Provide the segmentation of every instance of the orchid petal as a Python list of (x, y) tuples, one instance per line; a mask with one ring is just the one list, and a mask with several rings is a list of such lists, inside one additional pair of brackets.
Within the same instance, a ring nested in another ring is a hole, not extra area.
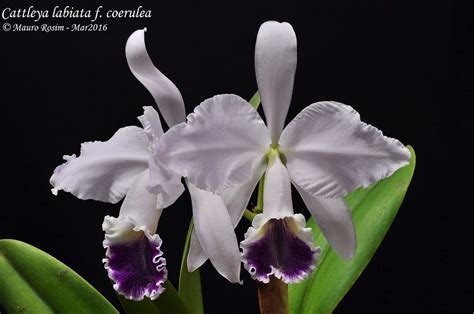
[(162, 286), (167, 277), (166, 261), (162, 256), (161, 245), (162, 241), (159, 236), (155, 234), (161, 210), (156, 208), (156, 195), (149, 193), (146, 188), (148, 180), (148, 169), (137, 176), (128, 193), (122, 205), (118, 219), (107, 215), (104, 220), (103, 227), (105, 234), (104, 246), (107, 250), (104, 262), (109, 276), (114, 282), (114, 288), (127, 299), (136, 300), (141, 300), (145, 297), (155, 299), (165, 290)]
[(270, 131), (273, 144), (277, 144), (279, 136), (282, 131), (291, 100), (292, 96), (293, 86), (297, 62), (297, 45), (296, 36), (291, 25), (287, 23), (280, 23), (273, 21), (262, 23), (257, 36), (255, 52), (255, 67), (257, 82), (268, 127)]
[[(240, 186), (230, 188), (224, 191), (224, 195), (222, 197), (227, 208), (234, 228), (237, 226), (242, 217), (246, 207), (256, 186), (265, 170), (264, 164), (255, 174), (250, 182)], [(190, 249), (187, 260), (188, 271), (192, 272), (202, 266), (206, 262), (207, 258), (203, 251), (198, 238), (193, 229), (191, 240)]]
[(163, 130), (158, 112), (154, 108), (150, 106), (144, 106), (143, 108), (144, 112), (143, 115), (139, 116), (138, 119), (142, 125), (145, 132), (151, 144), (155, 144), (160, 138), (164, 134)]
[(313, 104), (304, 109), (284, 130), (280, 139), (280, 150), (286, 158), (286, 166), (290, 174), (291, 180), (299, 187), (314, 196), (320, 196), (326, 198), (339, 198), (359, 187), (366, 187), (373, 183), (390, 175), (399, 168), (409, 163), (410, 151), (405, 147), (398, 140), (384, 136), (381, 131), (370, 125), (361, 122), (359, 114), (351, 107), (340, 103), (327, 101)]
[(193, 215), (195, 230), (204, 253), (210, 260), (213, 265), (220, 274), (231, 282), (240, 282), (240, 254), (237, 240), (228, 211), (221, 197), (207, 191), (201, 190), (188, 183), (188, 187), (191, 197), (193, 209)]
[(245, 100), (235, 95), (218, 95), (205, 101), (195, 109), (193, 113), (188, 116), (188, 122), (177, 125), (169, 130), (160, 140), (156, 154), (164, 166), (181, 175), (188, 178), (190, 182), (200, 189), (207, 190), (222, 195), (225, 189), (247, 183), (258, 170), (262, 164), (264, 155), (270, 143), (269, 135), (264, 123), (255, 110)]
[(234, 228), (236, 227), (242, 217), (245, 210), (248, 204), (254, 190), (260, 179), (265, 171), (265, 164), (262, 164), (254, 173), (250, 181), (243, 185), (229, 188), (225, 190), (222, 197), (227, 208)]
[(193, 272), (199, 268), (206, 262), (208, 258), (204, 252), (200, 243), (197, 235), (195, 229), (193, 229), (191, 237), (190, 249), (189, 250), (187, 258), (187, 267), (189, 272)]
[(148, 148), (149, 142), (143, 130), (137, 127), (131, 126), (119, 129), (107, 142), (89, 142), (81, 144), (81, 153), (78, 158), (74, 155), (63, 157), (67, 161), (56, 168), (50, 180), (55, 195), (60, 189), (69, 192), (83, 200), (90, 199), (113, 203), (120, 201), (127, 192), (136, 176), (143, 171), (148, 168), (147, 160), (150, 153)]
[(123, 202), (120, 210), (119, 217), (128, 217), (134, 220), (139, 227), (152, 233), (156, 232), (158, 221), (161, 215), (162, 208), (157, 206), (157, 195), (149, 192), (147, 186), (150, 171), (146, 170), (136, 176), (135, 180), (129, 190)]
[(181, 176), (178, 175), (165, 168), (155, 156), (150, 155), (149, 160), (150, 177), (149, 181), (149, 185), (147, 187), (150, 192), (157, 195), (157, 206), (160, 208), (166, 208), (175, 203), (185, 190), (184, 186), (181, 181)]
[(343, 198), (329, 199), (321, 197), (315, 197), (298, 187), (296, 187), (309, 211), (310, 211), (316, 222), (331, 246), (340, 256), (347, 260), (352, 258), (356, 249), (356, 235), (351, 215)]
[(148, 160), (148, 164), (150, 171), (148, 189), (150, 192), (158, 195), (158, 202), (157, 206), (160, 208), (165, 208), (173, 204), (184, 191), (184, 187), (181, 181), (181, 177), (178, 175), (163, 167), (157, 158), (151, 152), (156, 149), (159, 140), (163, 134), (163, 131), (158, 113), (153, 107), (148, 106), (144, 108), (144, 114), (137, 119), (141, 122), (150, 142), (150, 152)]
[(126, 43), (126, 56), (128, 64), (132, 73), (145, 87), (152, 95), (160, 111), (168, 125), (172, 126), (185, 120), (185, 110), (183, 98), (177, 87), (173, 83), (155, 67), (148, 54), (146, 49), (144, 36), (146, 29), (138, 30), (131, 34)]
[(288, 172), (284, 165), (282, 163), (278, 155), (273, 150), (269, 154), (269, 161), (265, 175), (263, 201), (264, 201), (263, 207), (263, 211), (267, 217), (274, 218), (281, 218), (287, 216), (293, 215), (293, 209), (291, 191), (291, 184)]
[(295, 283), (301, 281), (315, 268), (317, 259), (320, 253), (320, 249), (313, 246), (313, 239), (311, 229), (306, 227), (306, 222), (304, 216), (300, 214), (292, 215), (278, 219), (274, 218), (269, 219), (265, 213), (256, 216), (246, 234), (245, 239), (241, 243), (244, 266), (249, 272), (253, 279), (266, 283), (268, 283), (272, 274), (286, 283)]

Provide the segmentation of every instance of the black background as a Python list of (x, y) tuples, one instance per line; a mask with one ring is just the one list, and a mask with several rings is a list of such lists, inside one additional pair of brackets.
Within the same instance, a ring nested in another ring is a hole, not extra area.
[[(117, 215), (120, 206), (91, 201), (81, 201), (63, 191), (56, 198), (50, 193), (48, 179), (64, 154), (78, 153), (81, 141), (106, 140), (120, 127), (138, 123), (136, 117), (142, 113), (141, 106), (154, 104), (150, 95), (129, 71), (124, 54), (125, 39), (136, 29), (147, 27), (146, 43), (153, 61), (180, 89), (189, 112), (204, 99), (219, 93), (235, 93), (248, 99), (256, 90), (253, 60), (255, 39), (259, 25), (269, 18), (292, 23), (298, 38), (298, 66), (288, 122), (304, 107), (318, 100), (336, 100), (351, 105), (360, 112), (363, 120), (378, 127), (386, 134), (414, 147), (417, 154), (417, 167), (413, 181), (397, 217), (378, 251), (360, 278), (337, 308), (336, 313), (407, 313), (472, 312), (472, 242), (466, 249), (459, 240), (473, 238), (459, 223), (472, 220), (471, 204), (459, 190), (452, 201), (442, 202), (445, 191), (456, 185), (470, 185), (446, 180), (442, 177), (443, 169), (454, 166), (447, 156), (452, 143), (443, 134), (454, 125), (466, 133), (472, 110), (458, 110), (472, 93), (472, 78), (466, 70), (473, 59), (464, 40), (472, 40), (472, 11), (458, 3), (425, 1), (317, 1), (305, 6), (288, 1), (284, 5), (274, 2), (245, 4), (237, 1), (203, 5), (165, 1), (141, 2), (154, 16), (150, 19), (99, 20), (109, 25), (106, 32), (45, 33), (39, 32), (1, 32), (1, 44), (2, 180), (2, 208), (0, 212), (0, 238), (20, 239), (48, 252), (74, 269), (96, 287), (116, 305), (116, 299), (101, 262), (103, 256), (101, 223), (105, 214)], [(254, 283), (243, 270), (244, 287), (229, 284), (207, 264), (202, 271), (205, 302), (207, 313), (256, 313), (258, 308)], [(159, 228), (172, 282), (177, 283), (180, 254), (191, 212), (189, 196), (185, 193), (178, 202), (164, 212)], [(105, 9), (135, 9), (139, 4), (102, 3)], [(75, 8), (94, 9), (100, 4), (84, 2), (72, 4)], [(308, 215), (299, 197), (294, 194), (295, 209)], [(1, 4), (15, 8), (26, 8), (32, 2)], [(238, 229), (239, 239), (249, 224), (243, 220)], [(459, 112), (456, 119), (448, 118), (447, 113), (454, 110)], [(16, 19), (10, 23), (33, 24), (25, 19)], [(36, 8), (52, 9), (54, 5), (35, 4)], [(471, 165), (460, 176), (471, 177)], [(88, 20), (75, 20), (86, 25)]]

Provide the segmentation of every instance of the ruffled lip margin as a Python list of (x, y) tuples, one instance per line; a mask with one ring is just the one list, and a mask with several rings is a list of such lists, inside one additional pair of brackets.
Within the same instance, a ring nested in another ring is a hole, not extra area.
[[(250, 274), (253, 279), (267, 284), (270, 280), (270, 276), (273, 275), (287, 284), (292, 283), (296, 283), (302, 280), (306, 277), (316, 268), (316, 264), (320, 254), (320, 247), (313, 247), (313, 238), (311, 228), (305, 228), (305, 218), (300, 214), (284, 217), (280, 219), (270, 218), (266, 218), (261, 214), (256, 216), (252, 227), (250, 227), (245, 235), (245, 240), (241, 242), (242, 254), (242, 258), (245, 268)], [(276, 244), (283, 244), (282, 239), (288, 247), (279, 246)]]
[[(162, 241), (158, 234), (151, 235), (151, 233), (143, 227), (137, 226), (131, 218), (127, 218), (106, 216), (104, 219), (103, 228), (106, 234), (103, 244), (106, 249), (106, 256), (103, 261), (109, 277), (114, 283), (113, 287), (116, 291), (127, 299), (137, 301), (143, 300), (146, 297), (154, 300), (165, 291), (163, 285), (167, 278), (166, 260), (162, 255), (161, 247)], [(137, 258), (145, 258), (145, 260), (137, 260)]]

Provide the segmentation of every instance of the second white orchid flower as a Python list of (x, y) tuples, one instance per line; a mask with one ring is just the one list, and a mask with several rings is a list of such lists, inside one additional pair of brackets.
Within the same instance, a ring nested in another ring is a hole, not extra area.
[[(162, 210), (174, 203), (184, 190), (181, 177), (162, 166), (159, 156), (152, 154), (157, 150), (163, 131), (158, 113), (153, 107), (144, 107), (144, 114), (138, 118), (144, 128), (130, 126), (119, 129), (107, 142), (90, 142), (82, 144), (80, 156), (64, 156), (66, 162), (56, 168), (50, 180), (55, 195), (60, 189), (69, 192), (81, 199), (90, 199), (112, 203), (116, 203), (125, 197), (118, 217), (105, 216), (103, 227), (105, 234), (104, 246), (107, 250), (104, 262), (110, 278), (115, 282), (114, 288), (127, 299), (140, 300), (146, 297), (154, 300), (165, 290), (162, 286), (167, 277), (166, 260), (162, 255), (161, 246), (162, 241), (156, 232)], [(201, 190), (187, 182), (192, 201), (194, 226), (188, 258), (188, 268), (191, 272), (201, 266), (208, 258), (220, 274), (232, 282), (240, 282), (240, 256), (237, 240), (233, 228), (241, 218), (241, 213), (252, 193), (254, 186), (247, 186), (230, 190), (222, 197), (207, 191)], [(132, 72), (153, 96), (169, 127), (185, 120), (185, 109), (183, 99), (177, 87), (154, 66), (146, 50), (144, 36), (146, 30), (138, 30), (129, 37), (126, 46), (126, 57)], [(214, 218), (218, 219), (220, 223), (214, 223)]]
[[(245, 186), (255, 186), (260, 177), (266, 172), (265, 180), (263, 213), (256, 216), (242, 244), (245, 265), (255, 279), (266, 282), (272, 274), (288, 283), (300, 280), (312, 270), (319, 250), (313, 247), (311, 233), (305, 226), (304, 216), (293, 213), (290, 181), (294, 185), (328, 241), (335, 251), (346, 260), (353, 257), (356, 247), (356, 237), (351, 216), (342, 197), (359, 187), (365, 187), (392, 174), (395, 170), (409, 163), (410, 151), (398, 140), (384, 136), (381, 131), (361, 121), (358, 113), (352, 107), (332, 101), (318, 102), (307, 107), (300, 113), (282, 130), (291, 100), (297, 60), (296, 36), (290, 23), (265, 22), (258, 32), (255, 53), (255, 63), (257, 82), (268, 127), (248, 102), (236, 95), (219, 95), (202, 102), (187, 119), (187, 123), (178, 124), (167, 132), (161, 139), (156, 152), (165, 166), (185, 177), (198, 188), (224, 195), (230, 189)], [(209, 216), (217, 224), (221, 223), (217, 217)]]

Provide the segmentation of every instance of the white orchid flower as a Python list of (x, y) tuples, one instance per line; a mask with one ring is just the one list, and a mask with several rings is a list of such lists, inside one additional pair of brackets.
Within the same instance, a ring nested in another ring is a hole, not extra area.
[(319, 251), (313, 247), (311, 233), (305, 227), (305, 218), (293, 212), (290, 181), (294, 185), (331, 246), (342, 258), (349, 259), (355, 254), (356, 238), (351, 216), (343, 199), (345, 195), (359, 187), (365, 187), (392, 174), (397, 169), (409, 163), (410, 153), (398, 140), (384, 136), (381, 131), (361, 121), (358, 113), (349, 106), (331, 101), (317, 102), (305, 108), (283, 129), (291, 99), (297, 60), (297, 49), (296, 36), (290, 24), (270, 21), (263, 24), (258, 33), (255, 52), (256, 78), (268, 127), (254, 109), (243, 99), (235, 95), (219, 95), (202, 102), (187, 119), (187, 123), (178, 124), (167, 132), (160, 140), (157, 153), (165, 166), (185, 177), (199, 188), (220, 194), (243, 185), (254, 186), (261, 175), (265, 172), (263, 213), (256, 216), (242, 243), (244, 264), (255, 279), (266, 282), (272, 274), (288, 283), (300, 280), (312, 270)]
[[(144, 114), (138, 118), (144, 128), (132, 126), (121, 128), (107, 142), (90, 142), (82, 144), (80, 156), (64, 156), (66, 162), (56, 168), (50, 180), (55, 195), (60, 189), (69, 192), (83, 200), (89, 199), (112, 203), (116, 203), (125, 197), (118, 218), (106, 216), (103, 225), (105, 233), (104, 246), (108, 249), (104, 261), (110, 278), (115, 282), (114, 288), (128, 299), (140, 300), (146, 297), (156, 299), (164, 289), (162, 285), (167, 277), (166, 262), (160, 249), (162, 241), (156, 233), (158, 222), (163, 209), (174, 203), (184, 190), (181, 177), (162, 166), (159, 156), (153, 154), (163, 133), (158, 112), (151, 107), (144, 107)], [(194, 228), (188, 260), (188, 267), (190, 271), (197, 269), (209, 258), (219, 273), (232, 282), (240, 282), (240, 255), (237, 241), (233, 228), (240, 218), (236, 216), (246, 204), (254, 187), (246, 187), (235, 189), (222, 198), (210, 192), (201, 190), (188, 183), (193, 206)], [(144, 38), (145, 29), (134, 32), (129, 38), (126, 45), (126, 55), (131, 71), (151, 93), (164, 117), (167, 124), (171, 126), (185, 120), (185, 109), (183, 99), (177, 87), (154, 66), (146, 50)], [(220, 224), (213, 224), (211, 217), (218, 217)]]
[[(103, 225), (105, 233), (104, 245), (107, 249), (105, 263), (109, 276), (115, 283), (114, 288), (128, 299), (140, 300), (146, 297), (153, 299), (157, 298), (164, 288), (162, 286), (167, 277), (166, 260), (162, 257), (160, 236), (155, 234), (162, 209), (174, 203), (184, 190), (180, 177), (166, 169), (153, 158), (152, 148), (163, 133), (158, 113), (151, 107), (144, 107), (144, 113), (139, 119), (144, 129), (133, 126), (121, 128), (106, 142), (90, 142), (82, 144), (80, 157), (65, 156), (66, 162), (56, 168), (50, 180), (54, 188), (53, 194), (62, 189), (84, 200), (90, 199), (112, 203), (117, 203), (125, 196), (118, 218), (106, 216)], [(159, 176), (160, 184), (154, 183)], [(150, 193), (159, 190), (158, 194)]]

